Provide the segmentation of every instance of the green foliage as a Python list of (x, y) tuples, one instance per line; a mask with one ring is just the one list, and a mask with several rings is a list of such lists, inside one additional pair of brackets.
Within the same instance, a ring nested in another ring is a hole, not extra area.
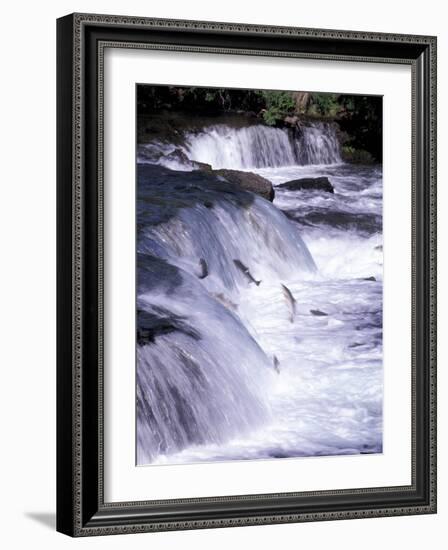
[(287, 116), (293, 116), (301, 120), (309, 118), (333, 120), (337, 122), (341, 131), (340, 137), (344, 135), (343, 143), (354, 150), (346, 150), (346, 156), (354, 161), (368, 161), (367, 152), (380, 162), (382, 157), (382, 98), (378, 96), (368, 96), (310, 92), (295, 92), (193, 87), (160, 86), (140, 85), (137, 89), (138, 114), (149, 115), (166, 111), (177, 111), (196, 116), (201, 115), (214, 116), (226, 113), (244, 113), (254, 117), (262, 118), (265, 124), (272, 126), (295, 124), (292, 120), (287, 120)]
[(342, 130), (347, 133), (350, 137), (346, 145), (369, 152), (377, 161), (381, 161), (382, 157), (382, 97), (378, 96), (346, 95), (340, 95), (341, 111), (338, 122)]
[(352, 146), (342, 146), (342, 156), (344, 161), (353, 163), (364, 164), (370, 164), (374, 162), (374, 158), (371, 153), (363, 149), (357, 149)]
[(285, 118), (285, 116), (294, 112), (295, 103), (291, 93), (278, 91), (262, 91), (261, 93), (265, 103), (265, 109), (263, 112), (263, 120), (269, 125), (273, 126)]
[(178, 93), (181, 89), (179, 100), (180, 98), (180, 104), (187, 108), (196, 105), (205, 103), (212, 107), (216, 106), (218, 108), (225, 110), (231, 107), (231, 102), (230, 91), (226, 89), (212, 89), (196, 87), (175, 89), (174, 93)]
[(337, 116), (341, 109), (339, 101), (339, 96), (334, 94), (324, 93), (311, 93), (311, 105), (309, 110), (309, 114), (314, 115), (318, 115), (330, 118), (333, 118)]

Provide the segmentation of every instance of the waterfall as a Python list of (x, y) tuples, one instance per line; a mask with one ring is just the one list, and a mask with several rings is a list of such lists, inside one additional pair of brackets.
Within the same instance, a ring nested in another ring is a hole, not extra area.
[[(261, 348), (255, 326), (258, 313), (257, 304), (275, 287), (279, 293), (293, 273), (295, 280), (312, 278), (316, 269), (313, 259), (294, 224), (271, 203), (254, 194), (242, 190), (198, 168), (198, 162), (211, 164), (213, 168), (251, 169), (312, 164), (329, 164), (341, 161), (335, 127), (328, 123), (305, 124), (295, 131), (258, 124), (237, 128), (222, 124), (210, 125), (197, 132), (185, 132), (176, 144), (158, 141), (138, 146), (138, 252), (137, 329), (137, 464), (150, 463), (197, 445), (220, 445), (232, 438), (243, 437), (266, 424), (270, 417), (269, 389), (274, 383), (273, 357)], [(287, 303), (283, 307), (286, 317)]]
[[(309, 251), (292, 223), (270, 202), (201, 172), (173, 172), (160, 166), (141, 165), (138, 172), (139, 186), (138, 288), (137, 307), (143, 320), (137, 324), (141, 333), (137, 354), (138, 463), (142, 464), (192, 445), (207, 443), (217, 444), (261, 426), (269, 416), (269, 401), (266, 394), (273, 377), (272, 359), (260, 347), (246, 315), (239, 305), (242, 294), (261, 291), (269, 282), (287, 280), (292, 271), (306, 279), (314, 274), (315, 266)], [(253, 281), (263, 281), (259, 288)], [(248, 275), (240, 264), (248, 269)]]
[(287, 278), (292, 269), (305, 274), (314, 271), (315, 267), (312, 258), (300, 236), (286, 216), (269, 202), (257, 196), (253, 197), (250, 204), (242, 208), (238, 197), (245, 194), (232, 189), (232, 193), (216, 201), (212, 208), (204, 205), (210, 203), (210, 189), (204, 195), (204, 203), (199, 202), (187, 208), (180, 209), (174, 217), (164, 223), (145, 228), (140, 243), (140, 251), (161, 258), (195, 276), (199, 276), (201, 271), (200, 260), (204, 261), (209, 275), (203, 279), (203, 285), (210, 291), (235, 293), (242, 287), (247, 288), (247, 278), (233, 262), (237, 259), (247, 266), (255, 279), (272, 280)]
[(341, 162), (340, 147), (335, 126), (328, 123), (317, 122), (306, 124), (295, 130), (283, 128), (275, 128), (259, 124), (238, 128), (222, 124), (211, 125), (194, 132), (185, 132), (182, 143), (177, 146), (159, 141), (138, 145), (137, 160), (139, 164), (157, 164), (174, 170), (189, 171), (196, 169), (195, 161), (209, 164), (215, 169), (226, 168), (246, 170), (261, 168), (303, 165), (335, 164)]
[[(275, 128), (220, 116), (202, 127), (203, 121), (180, 120), (179, 127), (152, 133), (152, 142), (137, 145), (136, 416), (136, 464), (181, 464), (194, 462), (382, 452), (382, 241), (381, 230), (382, 194), (381, 170), (342, 163), (336, 124), (306, 121), (295, 128)], [(274, 204), (226, 179), (231, 176), (219, 167), (256, 173), (237, 175), (252, 181), (261, 175), (277, 187)], [(336, 193), (285, 189), (278, 185), (301, 177), (330, 177)]]
[[(137, 346), (137, 404), (138, 424), (137, 463), (142, 464), (151, 462), (154, 458), (181, 450), (188, 446), (208, 443), (219, 444), (235, 436), (243, 436), (268, 421), (270, 409), (266, 393), (273, 375), (271, 362), (235, 314), (203, 289), (198, 279), (178, 269), (174, 269), (172, 274), (180, 280), (167, 292), (157, 292), (157, 288), (152, 287), (152, 293), (139, 294), (138, 306), (153, 322), (148, 324), (156, 335), (153, 342)], [(160, 276), (166, 269), (157, 265), (157, 261), (153, 260), (154, 268), (149, 276), (160, 281)], [(140, 273), (140, 279), (145, 280), (149, 273)]]
[(234, 128), (224, 125), (215, 125), (203, 129), (200, 133), (190, 133), (186, 135), (186, 143), (184, 150), (191, 159), (211, 164), (215, 168), (224, 168), (245, 169), (257, 167), (291, 165), (296, 163), (294, 143), (287, 131), (281, 129), (258, 125), (241, 128)]
[(341, 162), (339, 142), (337, 138), (335, 126), (327, 123), (310, 123), (297, 130), (274, 128), (259, 124), (240, 128), (235, 128), (222, 124), (205, 127), (199, 132), (186, 134), (183, 150), (191, 160), (211, 164), (213, 168), (251, 169), (256, 168), (314, 164), (329, 164)]
[(297, 156), (299, 165), (321, 165), (341, 163), (341, 157), (340, 146), (336, 131), (336, 127), (328, 123), (314, 123), (303, 127), (300, 135), (295, 143)]

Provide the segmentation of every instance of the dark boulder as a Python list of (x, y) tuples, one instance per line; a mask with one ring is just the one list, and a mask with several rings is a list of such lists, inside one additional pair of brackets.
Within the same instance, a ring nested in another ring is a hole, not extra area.
[(187, 156), (185, 152), (178, 148), (176, 148), (170, 153), (162, 156), (159, 160), (160, 164), (167, 166), (169, 169), (173, 163), (178, 164), (185, 167), (194, 170), (200, 169), (204, 171), (211, 171), (211, 166), (204, 163), (200, 163), (192, 160)]
[(374, 164), (375, 160), (374, 156), (368, 151), (362, 149), (358, 149), (348, 146), (342, 147), (342, 159), (346, 162), (356, 164), (361, 164), (365, 165)]
[(207, 173), (212, 173), (212, 167), (210, 164), (197, 161), (190, 161), (192, 162), (195, 169), (200, 170)]
[(327, 192), (334, 193), (334, 188), (327, 177), (319, 177), (315, 178), (304, 178), (292, 180), (281, 184), (277, 187), (290, 190), (315, 190)]
[(250, 172), (226, 169), (212, 170), (212, 174), (222, 178), (228, 182), (238, 186), (243, 189), (259, 195), (264, 198), (272, 202), (274, 199), (275, 194), (274, 189), (270, 181), (257, 174)]
[(138, 345), (147, 345), (155, 342), (156, 337), (166, 335), (175, 332), (179, 332), (198, 340), (200, 336), (198, 332), (189, 325), (186, 318), (172, 313), (162, 308), (153, 307), (154, 311), (153, 313), (137, 309), (137, 324), (136, 337)]

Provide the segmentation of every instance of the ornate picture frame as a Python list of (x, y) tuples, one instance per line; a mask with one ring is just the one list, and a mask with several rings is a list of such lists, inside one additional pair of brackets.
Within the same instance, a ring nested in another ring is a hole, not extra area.
[[(71, 536), (83, 536), (358, 518), (436, 513), (436, 37), (424, 36), (250, 25), (87, 14), (72, 14), (57, 20), (57, 152), (58, 308), (57, 393), (57, 530)], [(409, 359), (412, 378), (412, 469), (410, 485), (185, 498), (154, 500), (149, 492), (144, 501), (106, 502), (104, 496), (104, 194), (104, 51), (109, 47), (189, 52), (208, 52), (224, 56), (229, 54), (349, 62), (409, 65), (412, 72), (412, 207), (412, 355)]]

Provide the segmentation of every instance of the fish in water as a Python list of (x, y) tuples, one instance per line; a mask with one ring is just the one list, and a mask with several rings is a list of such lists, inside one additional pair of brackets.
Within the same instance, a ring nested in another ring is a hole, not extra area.
[(318, 310), (311, 309), (310, 312), (312, 315), (319, 316), (328, 316), (328, 314), (322, 311)]
[(273, 357), (273, 363), (274, 369), (279, 375), (280, 371), (280, 364), (278, 359), (275, 354)]
[(356, 342), (349, 344), (348, 347), (351, 348), (356, 348), (364, 345), (364, 344), (357, 342)]
[(205, 260), (206, 259), (201, 258), (199, 262), (199, 264), (201, 268), (201, 273), (199, 276), (200, 279), (203, 279), (207, 277), (209, 273), (207, 264)]
[(281, 287), (282, 285), (283, 294), (286, 300), (289, 305), (290, 311), (290, 322), (293, 324), (296, 313), (296, 301), (291, 292), (286, 286), (282, 284)]
[(223, 293), (217, 293), (213, 295), (228, 309), (235, 311), (238, 309), (238, 305), (233, 302), (227, 298), (225, 297)]
[(233, 261), (235, 265), (246, 277), (249, 281), (254, 283), (258, 286), (261, 282), (261, 280), (257, 281), (252, 275), (250, 272), (249, 268), (244, 265), (240, 260), (236, 260), (234, 259)]

